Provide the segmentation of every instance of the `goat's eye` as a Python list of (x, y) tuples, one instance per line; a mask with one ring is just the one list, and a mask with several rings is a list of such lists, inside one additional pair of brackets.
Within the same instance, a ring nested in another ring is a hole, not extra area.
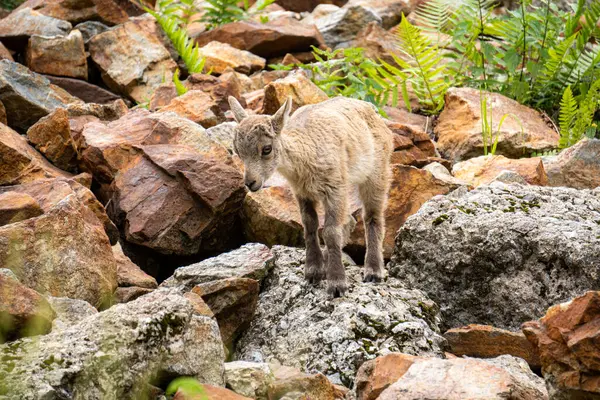
[(272, 151), (272, 146), (268, 145), (262, 148), (262, 155), (264, 156), (269, 155)]

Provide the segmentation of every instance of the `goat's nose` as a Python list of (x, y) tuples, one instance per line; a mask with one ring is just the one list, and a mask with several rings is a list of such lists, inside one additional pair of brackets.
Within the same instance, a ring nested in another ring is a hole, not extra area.
[(252, 189), (252, 188), (256, 183), (256, 181), (254, 180), (250, 182), (246, 182), (247, 189), (248, 187), (251, 191)]

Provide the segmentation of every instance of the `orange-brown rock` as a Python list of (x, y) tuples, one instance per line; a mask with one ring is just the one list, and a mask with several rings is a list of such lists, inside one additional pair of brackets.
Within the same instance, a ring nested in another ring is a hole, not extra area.
[(201, 250), (213, 252), (218, 249), (226, 249), (234, 235), (235, 226), (245, 193), (242, 176), (238, 169), (191, 146), (177, 145), (148, 145), (136, 147), (137, 155), (120, 167), (119, 172), (111, 186), (111, 215), (121, 229), (127, 241), (153, 249), (164, 254), (193, 255)]
[(525, 323), (522, 328), (527, 338), (539, 351), (542, 367), (542, 372), (550, 391), (554, 394), (555, 398), (592, 399), (600, 396), (600, 354), (597, 344), (600, 339), (600, 292), (591, 291), (568, 302), (556, 305), (548, 309), (546, 315), (539, 320)]
[(63, 108), (59, 108), (33, 125), (27, 132), (27, 138), (31, 144), (56, 166), (66, 171), (75, 172), (77, 167), (78, 159), (77, 161), (78, 154), (76, 145), (71, 135), (69, 116), (68, 111)]
[(215, 386), (205, 384), (201, 386), (203, 389), (202, 393), (187, 393), (183, 390), (179, 389), (173, 398), (173, 400), (251, 400), (251, 398), (239, 395), (227, 389)]
[(40, 207), (39, 203), (32, 197), (25, 193), (11, 192), (1, 193), (0, 191), (0, 226), (6, 225), (39, 216), (44, 213)]
[(178, 96), (177, 89), (173, 83), (169, 82), (160, 85), (154, 92), (150, 101), (148, 109), (151, 111), (156, 111), (168, 105), (173, 100)]
[(412, 113), (400, 108), (396, 108), (386, 107), (385, 109), (388, 119), (386, 123), (394, 135), (394, 151), (391, 157), (391, 164), (400, 164), (416, 166), (420, 166), (428, 164), (428, 160), (436, 156), (435, 146), (426, 131), (430, 122), (428, 118), (424, 116)]
[(101, 21), (107, 24), (112, 25), (121, 24), (127, 21), (130, 15), (139, 15), (142, 10), (137, 9), (132, 5), (127, 5), (125, 1), (114, 0), (28, 0), (21, 5), (19, 9), (28, 7), (33, 9), (44, 15), (71, 22), (76, 23), (93, 20)]
[(22, 284), (43, 294), (47, 294), (57, 297), (67, 297), (84, 300), (96, 307), (109, 305), (113, 293), (117, 286), (116, 265), (109, 240), (102, 224), (95, 215), (74, 195), (69, 195), (40, 216), (0, 227), (0, 265), (13, 271)]
[[(515, 158), (519, 158), (535, 152), (540, 152), (555, 149), (558, 145), (559, 135), (547, 125), (540, 113), (499, 94), (484, 93), (488, 101), (488, 116), (491, 116), (493, 140), (488, 138), (488, 150), (493, 142), (497, 140), (496, 154)], [(445, 109), (440, 115), (434, 131), (438, 139), (437, 143), (438, 149), (443, 156), (454, 161), (458, 161), (482, 155), (484, 151), (484, 143), (482, 133), (481, 100), (480, 90), (468, 88), (452, 88), (447, 92), (445, 102)], [(505, 115), (509, 116), (504, 120), (499, 133), (498, 129), (499, 123)]]
[(514, 172), (521, 176), (526, 182), (532, 185), (545, 186), (548, 184), (548, 178), (542, 162), (541, 158), (537, 157), (532, 158), (510, 159), (500, 155), (488, 155), (474, 158), (458, 163), (453, 166), (452, 172), (455, 177), (469, 183), (475, 187), (492, 182), (501, 172), (506, 171)]
[(443, 335), (448, 343), (450, 352), (457, 356), (466, 356), (480, 358), (492, 358), (506, 354), (525, 359), (532, 369), (539, 369), (541, 366), (538, 352), (536, 348), (532, 346), (523, 333), (519, 332), (514, 332), (485, 325), (479, 325), (474, 324), (463, 327), (450, 329)]
[(200, 90), (191, 90), (184, 94), (175, 98), (166, 106), (161, 109), (161, 112), (173, 112), (182, 117), (190, 120), (206, 128), (214, 126), (225, 121), (224, 115), (218, 104), (215, 103), (210, 95)]
[(192, 74), (185, 82), (186, 87), (190, 90), (199, 90), (209, 94), (214, 102), (220, 107), (223, 112), (229, 110), (228, 97), (231, 96), (239, 100), (242, 106), (246, 106), (242, 96), (243, 89), (243, 85), (238, 78), (237, 74), (225, 74), (219, 77), (205, 74)]
[(339, 392), (336, 388), (324, 375), (319, 373), (311, 375), (302, 372), (294, 368), (277, 365), (270, 365), (275, 379), (269, 390), (269, 399), (285, 399), (290, 398), (298, 400), (334, 400), (338, 399)]
[(118, 242), (119, 232), (112, 222), (108, 217), (104, 208), (89, 189), (79, 183), (74, 179), (60, 178), (39, 180), (24, 184), (0, 188), (0, 193), (17, 193), (29, 195), (35, 200), (43, 212), (47, 212), (69, 196), (75, 196), (81, 204), (86, 207), (88, 213), (92, 213), (103, 227), (112, 245)]
[(295, 72), (282, 79), (275, 80), (266, 86), (262, 113), (272, 115), (284, 104), (288, 97), (292, 97), (292, 112), (305, 105), (320, 103), (329, 99), (326, 93), (317, 86), (302, 72)]
[(367, 361), (361, 365), (356, 377), (355, 385), (357, 400), (376, 400), (383, 391), (402, 377), (418, 357), (413, 356), (401, 353), (390, 353), (390, 354)]
[(323, 43), (322, 38), (316, 27), (304, 24), (293, 18), (279, 18), (264, 24), (254, 21), (242, 21), (226, 24), (214, 29), (199, 34), (196, 41), (201, 47), (213, 41), (218, 41), (222, 43), (227, 43), (236, 48), (249, 51), (256, 55), (266, 58), (282, 55), (289, 52), (310, 51), (310, 45), (319, 46)]
[(299, 207), (289, 185), (283, 184), (265, 188), (256, 192), (249, 192), (245, 198), (243, 208), (243, 224), (245, 237), (250, 241), (255, 241), (269, 245), (282, 244), (290, 246), (302, 246), (304, 242), (304, 236)]
[(48, 333), (52, 327), (52, 322), (56, 316), (56, 314), (47, 300), (35, 291), (28, 288), (23, 285), (17, 280), (4, 274), (0, 273), (0, 343), (21, 337)]
[(205, 59), (205, 70), (211, 70), (217, 74), (222, 74), (227, 68), (231, 68), (236, 71), (247, 74), (264, 69), (266, 62), (264, 58), (255, 55), (250, 52), (238, 49), (226, 43), (222, 43), (218, 41), (213, 41), (200, 48), (200, 53)]
[(110, 89), (127, 96), (139, 103), (144, 103), (150, 101), (154, 90), (165, 81), (170, 81), (177, 66), (160, 39), (154, 19), (139, 17), (107, 31), (94, 36), (89, 43), (89, 50), (91, 58), (101, 71), (103, 80)]
[(353, 46), (356, 47), (363, 48), (367, 57), (374, 60), (378, 60), (380, 59), (392, 65), (396, 65), (392, 54), (402, 58), (401, 53), (395, 45), (396, 41), (396, 36), (391, 32), (384, 29), (381, 25), (376, 22), (370, 22), (364, 29), (359, 32), (353, 42)]
[(101, 87), (79, 79), (57, 76), (46, 75), (47, 78), (56, 86), (60, 87), (71, 95), (87, 103), (108, 104), (122, 98), (118, 95), (108, 90)]
[(68, 174), (60, 170), (52, 165), (46, 160), (32, 147), (27, 143), (26, 139), (5, 125), (0, 125), (0, 161), (0, 186), (17, 184), (31, 182), (38, 179), (68, 176)]
[[(386, 230), (383, 246), (384, 258), (389, 258), (394, 248), (394, 242), (397, 231), (411, 215), (415, 214), (426, 201), (437, 195), (445, 195), (459, 186), (448, 181), (437, 178), (431, 172), (406, 165), (392, 165), (391, 184), (388, 199), (388, 205), (385, 212)], [(361, 215), (358, 215), (356, 228), (350, 237), (349, 247), (363, 249), (365, 245), (364, 236), (364, 229)]]
[(382, 392), (377, 400), (420, 400), (424, 399), (465, 400), (485, 399), (494, 400), (548, 400), (548, 394), (542, 379), (531, 372), (524, 361), (510, 356), (502, 356), (497, 358), (486, 360), (453, 358), (455, 359), (418, 358), (398, 380)]
[(136, 287), (149, 289), (153, 289), (158, 286), (155, 278), (147, 274), (139, 267), (135, 264), (124, 254), (120, 244), (117, 244), (112, 247), (114, 257), (117, 264), (117, 278), (119, 287)]
[(592, 189), (600, 186), (600, 139), (589, 139), (585, 138), (573, 146), (560, 152), (558, 156), (552, 157), (544, 158), (544, 166), (548, 176), (549, 186), (562, 186), (571, 187), (579, 189)]
[(30, 38), (26, 53), (27, 66), (33, 71), (44, 74), (76, 78), (88, 80), (88, 73), (87, 56), (85, 51), (83, 39), (81, 32), (77, 30), (73, 30), (66, 36), (57, 36), (51, 37), (35, 35)]
[(0, 60), (2, 59), (6, 59), (10, 61), (14, 61), (13, 55), (11, 53), (1, 42), (0, 45)]
[(193, 288), (192, 292), (200, 295), (205, 302), (210, 308), (217, 320), (223, 341), (226, 346), (231, 347), (236, 339), (248, 326), (252, 320), (257, 306), (259, 291), (259, 282), (255, 280), (246, 278), (229, 278), (200, 284)]

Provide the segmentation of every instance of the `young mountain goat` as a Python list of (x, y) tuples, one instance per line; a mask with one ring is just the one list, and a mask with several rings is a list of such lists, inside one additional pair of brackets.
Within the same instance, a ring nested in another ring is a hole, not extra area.
[[(342, 262), (342, 227), (348, 215), (348, 196), (351, 188), (357, 185), (362, 202), (366, 240), (366, 251), (364, 280), (376, 282), (383, 278), (382, 242), (384, 234), (384, 213), (389, 183), (389, 161), (393, 146), (392, 134), (371, 104), (362, 101), (339, 97), (318, 104), (301, 107), (290, 118), (291, 98), (272, 116), (262, 115), (248, 115), (235, 98), (229, 96), (229, 104), (238, 124), (235, 130), (234, 149), (244, 163), (245, 169), (245, 184), (252, 191), (258, 191), (267, 179), (277, 170), (288, 180), (295, 194), (301, 211), (306, 243), (306, 256), (305, 279), (314, 284), (325, 278), (328, 282), (327, 292), (334, 297), (343, 296), (347, 288), (345, 272)], [(317, 231), (319, 223), (316, 207), (321, 202), (325, 211), (323, 238), (328, 251), (325, 261), (321, 250)]]

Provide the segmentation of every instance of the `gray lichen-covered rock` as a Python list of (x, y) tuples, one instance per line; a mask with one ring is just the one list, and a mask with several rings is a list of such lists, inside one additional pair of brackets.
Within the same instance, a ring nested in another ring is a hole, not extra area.
[(4, 360), (0, 365), (0, 399), (135, 399), (161, 374), (180, 374), (197, 377), (202, 382), (219, 385), (223, 385), (223, 361), (224, 355), (216, 323), (210, 318), (194, 314), (193, 304), (186, 298), (172, 291), (163, 290), (154, 292), (130, 303), (115, 306), (106, 311), (87, 318), (67, 329), (55, 331), (36, 340), (24, 339), (0, 346), (0, 359)]
[(66, 329), (78, 323), (85, 318), (94, 315), (98, 314), (98, 311), (89, 303), (83, 300), (73, 299), (65, 297), (55, 297), (49, 296), (48, 299), (49, 303), (57, 314), (56, 318), (53, 322), (53, 330)]
[(242, 361), (236, 361), (225, 363), (225, 372), (226, 386), (238, 394), (259, 400), (267, 400), (269, 388), (275, 379), (272, 371), (268, 364), (264, 363), (258, 363)]
[(326, 44), (331, 47), (347, 47), (356, 36), (368, 23), (373, 22), (381, 24), (382, 20), (371, 7), (364, 7), (362, 4), (350, 7), (344, 7), (330, 14), (324, 16), (315, 20), (315, 24), (321, 33)]
[(237, 249), (203, 261), (198, 263), (176, 269), (173, 275), (162, 283), (160, 287), (178, 287), (186, 291), (190, 290), (196, 285), (217, 280), (235, 277), (242, 278), (250, 278), (261, 282), (274, 265), (274, 255), (268, 247), (262, 244), (251, 243), (253, 244), (247, 244)]
[(420, 291), (406, 289), (399, 280), (392, 278), (379, 285), (362, 283), (361, 269), (355, 265), (347, 266), (350, 291), (345, 297), (329, 301), (323, 284), (319, 287), (310, 286), (304, 279), (304, 250), (274, 245), (272, 250), (276, 256), (275, 268), (265, 282), (254, 321), (238, 343), (237, 359), (261, 362), (277, 362), (284, 365), (300, 368), (309, 373), (320, 372), (328, 376), (331, 381), (351, 386), (356, 371), (362, 362), (388, 352), (399, 351), (412, 354), (439, 355), (443, 340), (437, 333), (439, 320), (438, 307)]
[(389, 266), (390, 274), (417, 288), (424, 290), (441, 306), (445, 329), (474, 323), (486, 324), (509, 329), (518, 329), (523, 322), (541, 317), (549, 306), (564, 301), (600, 285), (600, 190), (580, 190), (503, 184), (495, 182), (488, 186), (482, 186), (470, 192), (458, 190), (445, 197), (438, 196), (427, 202), (400, 230), (396, 239), (396, 247)]

